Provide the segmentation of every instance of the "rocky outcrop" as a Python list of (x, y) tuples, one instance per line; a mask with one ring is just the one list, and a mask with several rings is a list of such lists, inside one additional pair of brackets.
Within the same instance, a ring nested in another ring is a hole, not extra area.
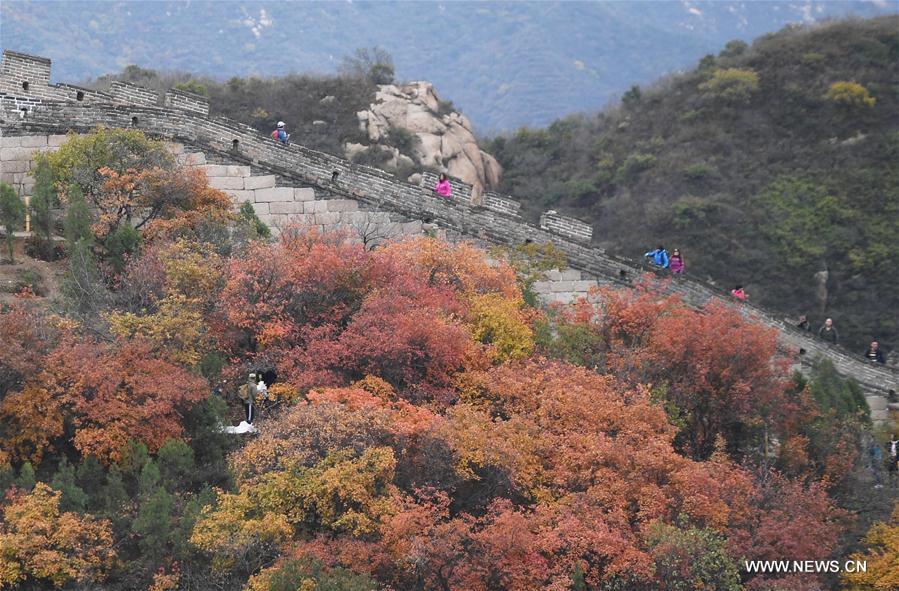
[[(366, 110), (357, 113), (360, 129), (366, 133), (371, 143), (387, 143), (406, 151), (405, 155), (396, 153), (393, 158), (394, 162), (402, 162), (402, 156), (408, 156), (425, 166), (432, 167), (484, 190), (498, 186), (502, 170), (500, 165), (493, 157), (479, 149), (471, 124), (467, 117), (457, 112), (442, 113), (441, 102), (432, 85), (427, 82), (412, 82), (407, 84), (379, 86), (374, 103)], [(390, 136), (391, 130), (405, 129), (413, 140), (406, 146), (396, 146), (396, 138)], [(367, 147), (357, 144), (347, 144), (346, 151), (348, 157)]]

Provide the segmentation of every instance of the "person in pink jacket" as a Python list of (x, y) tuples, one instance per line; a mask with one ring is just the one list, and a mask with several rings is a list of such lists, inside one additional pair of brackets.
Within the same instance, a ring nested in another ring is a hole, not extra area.
[(452, 194), (452, 187), (445, 174), (441, 173), (438, 181), (434, 188), (435, 193), (443, 197), (449, 198)]
[(683, 257), (678, 249), (675, 248), (672, 254), (669, 258), (669, 267), (671, 271), (675, 274), (680, 274), (684, 273), (685, 266)]

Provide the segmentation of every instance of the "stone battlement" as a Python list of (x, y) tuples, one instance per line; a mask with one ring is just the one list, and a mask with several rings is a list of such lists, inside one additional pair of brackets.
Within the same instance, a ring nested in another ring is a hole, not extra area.
[[(45, 67), (49, 81), (49, 61), (34, 57), (25, 69), (23, 54), (6, 51), (0, 82), (0, 121), (4, 136), (28, 136), (88, 132), (97, 126), (140, 129), (151, 136), (185, 144), (232, 163), (245, 165), (340, 198), (353, 199), (377, 210), (399, 214), (406, 218), (438, 223), (440, 227), (495, 244), (516, 245), (527, 241), (552, 243), (567, 255), (570, 266), (596, 279), (600, 284), (627, 285), (643, 276), (642, 263), (615, 257), (591, 245), (592, 228), (583, 222), (546, 211), (538, 227), (525, 223), (518, 215), (519, 202), (491, 193), (485, 194), (482, 205), (471, 205), (471, 186), (451, 178), (455, 198), (448, 200), (434, 195), (432, 189), (435, 179), (424, 173), (420, 185), (404, 182), (385, 172), (294, 144), (283, 146), (250, 127), (222, 117), (208, 117), (208, 103), (204, 111), (200, 96), (173, 90), (161, 97), (133, 85), (118, 85), (116, 93), (84, 95), (80, 101), (72, 98), (74, 86), (58, 85), (36, 90), (37, 82), (23, 90), (16, 77), (23, 73), (41, 74)], [(894, 368), (871, 365), (860, 356), (829, 345), (795, 329), (776, 316), (747, 304), (740, 304), (744, 313), (780, 332), (782, 347), (806, 368), (819, 356), (830, 359), (841, 374), (855, 377), (866, 394), (876, 421), (888, 420), (886, 393), (899, 387), (899, 373)], [(730, 303), (730, 298), (711, 285), (687, 278), (678, 278), (667, 285), (669, 290), (679, 293), (689, 304), (700, 306), (716, 299)], [(12, 137), (3, 150), (16, 150)]]

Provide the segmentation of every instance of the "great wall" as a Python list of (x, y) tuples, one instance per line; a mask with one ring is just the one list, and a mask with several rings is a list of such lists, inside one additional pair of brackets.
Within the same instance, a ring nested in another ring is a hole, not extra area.
[[(184, 165), (204, 167), (211, 185), (232, 195), (236, 202), (250, 202), (261, 219), (275, 228), (292, 221), (326, 230), (343, 226), (363, 240), (382, 240), (398, 234), (413, 234), (436, 229), (449, 239), (468, 238), (483, 244), (512, 245), (527, 242), (552, 243), (567, 255), (570, 269), (551, 272), (534, 286), (544, 301), (568, 301), (586, 293), (593, 285), (629, 285), (646, 272), (641, 263), (615, 257), (591, 245), (592, 229), (588, 224), (549, 211), (541, 215), (539, 226), (528, 225), (518, 214), (520, 204), (512, 198), (487, 191), (479, 205), (471, 202), (471, 186), (452, 178), (453, 200), (438, 198), (430, 191), (434, 178), (424, 173), (420, 185), (409, 184), (385, 172), (293, 144), (284, 146), (244, 124), (220, 117), (210, 117), (207, 98), (178, 90), (169, 90), (162, 95), (131, 84), (114, 82), (107, 93), (65, 84), (50, 84), (50, 59), (4, 50), (0, 78), (0, 179), (13, 185), (22, 197), (29, 195), (34, 183), (29, 175), (34, 151), (56, 149), (65, 139), (66, 132), (85, 133), (98, 126), (139, 129), (152, 137), (167, 140)], [(814, 338), (778, 316), (748, 304), (741, 304), (744, 314), (779, 331), (781, 346), (793, 360), (797, 369), (807, 370), (820, 358), (828, 358), (842, 375), (854, 377), (864, 392), (875, 423), (887, 423), (899, 416), (899, 402), (895, 401), (899, 372), (896, 368), (868, 363), (863, 357)], [(667, 287), (695, 306), (727, 298), (715, 286), (687, 277), (673, 280)]]

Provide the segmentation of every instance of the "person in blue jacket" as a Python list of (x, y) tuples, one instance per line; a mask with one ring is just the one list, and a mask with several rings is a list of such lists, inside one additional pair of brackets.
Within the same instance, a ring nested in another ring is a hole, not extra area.
[(660, 244), (655, 250), (646, 253), (644, 256), (651, 258), (651, 263), (656, 266), (663, 269), (669, 267), (669, 256), (663, 245)]
[(277, 129), (273, 131), (271, 135), (273, 139), (275, 139), (285, 145), (289, 143), (290, 134), (287, 133), (285, 129), (285, 124), (282, 120), (277, 123)]

